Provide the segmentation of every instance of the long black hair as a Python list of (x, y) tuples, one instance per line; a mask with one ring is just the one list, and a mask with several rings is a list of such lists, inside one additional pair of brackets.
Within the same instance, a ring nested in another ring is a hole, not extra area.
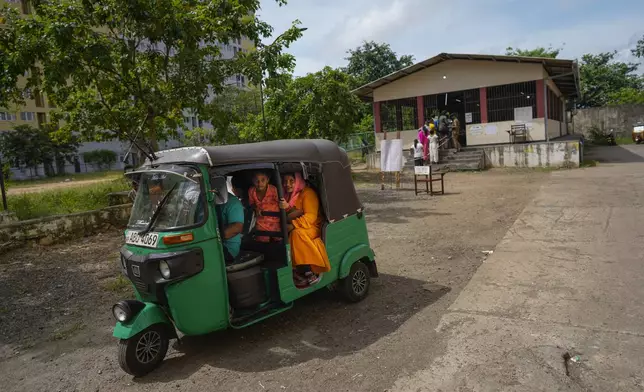
[(416, 148), (418, 144), (419, 140), (418, 142), (418, 139), (414, 139), (414, 148)]

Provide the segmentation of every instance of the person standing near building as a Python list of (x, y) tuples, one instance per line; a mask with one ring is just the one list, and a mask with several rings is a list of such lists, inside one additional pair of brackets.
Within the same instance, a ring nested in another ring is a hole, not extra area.
[(438, 164), (439, 162), (439, 138), (436, 131), (432, 130), (433, 131), (430, 131), (429, 141), (430, 149), (430, 157), (432, 165), (434, 163)]
[(413, 147), (414, 165), (417, 166), (423, 166), (424, 146), (416, 139), (415, 138)]
[(423, 146), (423, 160), (426, 161), (428, 160), (429, 152), (429, 140), (430, 126), (429, 128), (430, 121), (426, 121), (424, 126), (419, 130), (418, 135), (418, 139), (419, 143)]
[[(447, 122), (447, 116), (443, 114), (442, 113), (439, 117), (439, 122), (438, 129), (440, 136), (441, 139), (447, 139), (449, 136), (449, 130)], [(447, 143), (444, 144), (445, 148), (449, 148), (449, 142)]]
[(362, 154), (362, 158), (364, 161), (369, 152), (369, 146), (367, 142), (364, 138), (360, 137), (362, 146), (361, 150)]
[(460, 151), (461, 146), (459, 141), (460, 131), (460, 122), (456, 114), (453, 116), (452, 129), (452, 137), (453, 147), (455, 148), (457, 152)]

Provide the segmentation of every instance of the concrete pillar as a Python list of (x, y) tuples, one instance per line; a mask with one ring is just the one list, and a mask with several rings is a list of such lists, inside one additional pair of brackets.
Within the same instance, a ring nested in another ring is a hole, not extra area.
[(488, 122), (487, 101), (487, 90), (485, 87), (481, 87), (483, 88), (480, 88), (480, 103), (479, 101), (480, 113), (481, 123), (486, 123)]
[(381, 114), (380, 111), (380, 102), (373, 102), (373, 111), (375, 128), (375, 132), (378, 133), (382, 132)]
[(419, 128), (423, 126), (425, 121), (424, 116), (424, 103), (423, 96), (418, 96), (417, 99), (417, 118), (418, 126)]

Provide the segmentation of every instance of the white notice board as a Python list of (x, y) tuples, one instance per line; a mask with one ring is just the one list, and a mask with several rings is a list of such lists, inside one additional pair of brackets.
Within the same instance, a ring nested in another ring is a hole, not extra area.
[(465, 114), (465, 122), (468, 123), (472, 123), (472, 113), (470, 112), (466, 113)]
[(430, 173), (430, 167), (428, 166), (416, 166), (414, 167), (415, 173), (415, 175), (429, 175)]
[(523, 107), (515, 108), (514, 111), (514, 118), (515, 122), (530, 122), (533, 118), (532, 114), (533, 112), (532, 106), (527, 106), (529, 107)]
[(403, 163), (403, 144), (402, 139), (394, 139), (390, 140), (385, 140), (381, 141), (381, 171), (386, 172), (398, 172), (402, 171)]

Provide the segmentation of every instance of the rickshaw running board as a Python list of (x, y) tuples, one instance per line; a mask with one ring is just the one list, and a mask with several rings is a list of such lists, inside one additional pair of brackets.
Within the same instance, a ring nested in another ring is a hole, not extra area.
[[(266, 319), (283, 312), (289, 310), (293, 307), (293, 302), (290, 303), (283, 306), (270, 311), (265, 315), (261, 317), (254, 319), (247, 323), (240, 325), (235, 325), (231, 319), (230, 325), (232, 329), (241, 329), (250, 326)], [(256, 313), (260, 313), (265, 309), (261, 309)], [(246, 316), (249, 317), (251, 316)]]

